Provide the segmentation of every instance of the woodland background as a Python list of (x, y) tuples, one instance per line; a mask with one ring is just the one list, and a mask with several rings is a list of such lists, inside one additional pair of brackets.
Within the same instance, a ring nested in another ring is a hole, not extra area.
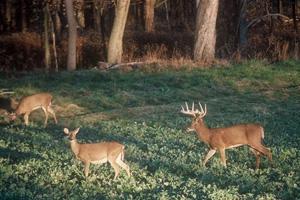
[[(216, 33), (215, 56), (212, 60), (196, 59), (193, 54), (196, 36), (195, 31), (197, 20), (197, 4), (199, 9), (214, 1), (180, 0), (125, 0), (120, 2), (130, 3), (122, 44), (123, 48), (122, 57), (117, 63), (124, 63), (136, 61), (151, 63), (162, 63), (173, 66), (208, 64), (215, 63), (227, 63), (227, 61), (239, 61), (247, 59), (265, 59), (272, 62), (292, 58), (299, 58), (299, 4), (298, 0), (219, 0), (217, 10)], [(67, 68), (68, 46), (68, 27), (65, 1), (59, 0), (42, 1), (38, 0), (1, 0), (0, 5), (0, 70), (6, 72), (40, 70), (54, 70), (98, 67), (106, 67), (117, 62), (102, 66), (102, 61), (106, 64), (110, 38), (114, 21), (121, 16), (116, 15), (118, 2), (113, 0), (74, 0), (72, 8), (75, 19), (77, 37), (74, 44), (76, 61), (76, 65), (71, 68)]]

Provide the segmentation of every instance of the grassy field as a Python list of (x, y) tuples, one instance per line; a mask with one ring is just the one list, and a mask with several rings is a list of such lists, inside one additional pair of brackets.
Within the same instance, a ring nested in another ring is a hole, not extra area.
[[(293, 61), (271, 64), (255, 61), (250, 61), (246, 63), (229, 67), (214, 67), (210, 69), (153, 70), (150, 66), (146, 68), (124, 73), (120, 71), (101, 72), (96, 70), (78, 71), (71, 73), (63, 72), (56, 74), (31, 74), (6, 77), (0, 74), (0, 88), (11, 88), (15, 93), (15, 98), (43, 91), (51, 92), (55, 98), (54, 105), (58, 118), (59, 124), (55, 125), (51, 117), (47, 128), (43, 128), (43, 112), (37, 111), (32, 114), (30, 126), (25, 127), (20, 119), (10, 124), (5, 122), (5, 117), (1, 117), (0, 134), (0, 199), (214, 199), (300, 199), (300, 70), (300, 61)], [(209, 149), (205, 144), (197, 140), (196, 135), (184, 132), (185, 128), (192, 120), (180, 114), (180, 107), (185, 101), (206, 103), (208, 108), (206, 123), (209, 127), (221, 127), (238, 123), (253, 122), (261, 123), (265, 129), (265, 145), (273, 151), (274, 167), (270, 167), (267, 159), (263, 158), (260, 170), (254, 170), (255, 158), (246, 146), (227, 151), (228, 164), (227, 169), (221, 166), (218, 154), (209, 161), (206, 168), (202, 167), (202, 160)], [(114, 173), (109, 164), (91, 166), (90, 177), (86, 180), (82, 172), (83, 166), (72, 154), (67, 140), (63, 132), (64, 126), (71, 129), (82, 127), (77, 137), (80, 142), (92, 142), (116, 140), (126, 145), (125, 161), (132, 169), (132, 177), (127, 177), (124, 170), (116, 181), (112, 180)]]

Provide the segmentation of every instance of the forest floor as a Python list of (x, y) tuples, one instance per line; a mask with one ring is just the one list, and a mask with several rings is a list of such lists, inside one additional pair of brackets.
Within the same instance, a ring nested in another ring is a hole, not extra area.
[[(0, 117), (0, 199), (7, 199), (300, 199), (300, 134), (300, 62), (291, 60), (273, 64), (256, 61), (251, 61), (226, 67), (215, 67), (203, 69), (166, 69), (152, 70), (151, 66), (127, 72), (117, 71), (82, 70), (73, 72), (63, 72), (50, 74), (32, 73), (20, 75), (0, 75), (0, 88), (8, 88), (15, 92), (12, 96), (18, 99), (22, 96), (44, 91), (51, 92), (54, 97), (53, 105), (60, 123), (56, 125), (50, 117), (47, 128), (43, 128), (44, 117), (42, 111), (32, 113), (30, 126), (25, 127), (20, 119), (13, 123), (8, 123), (5, 116)], [(195, 134), (189, 134), (184, 131), (192, 120), (180, 114), (180, 107), (185, 101), (207, 103), (208, 112), (205, 122), (210, 127), (221, 127), (241, 123), (261, 123), (265, 129), (264, 144), (272, 150), (274, 166), (270, 166), (267, 159), (262, 159), (261, 169), (254, 171), (255, 159), (246, 146), (227, 150), (228, 168), (222, 167), (218, 154), (209, 161), (205, 169), (202, 165), (202, 161), (208, 150), (207, 146), (196, 138)], [(78, 137), (79, 142), (118, 141), (126, 146), (125, 161), (131, 168), (132, 176), (128, 178), (124, 170), (116, 181), (112, 180), (114, 173), (109, 164), (91, 166), (90, 176), (86, 180), (83, 174), (83, 166), (72, 154), (67, 140), (63, 132), (64, 126), (70, 129), (81, 128)]]

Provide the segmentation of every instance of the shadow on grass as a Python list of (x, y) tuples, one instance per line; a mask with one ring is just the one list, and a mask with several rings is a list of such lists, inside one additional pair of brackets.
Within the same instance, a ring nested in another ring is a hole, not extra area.
[(38, 155), (30, 152), (21, 152), (16, 150), (12, 150), (7, 148), (1, 148), (0, 146), (0, 157), (8, 160), (9, 164), (16, 164), (22, 161), (23, 160), (27, 160), (35, 158), (36, 159), (41, 159), (41, 156)]
[[(165, 162), (159, 159), (158, 159), (154, 161), (148, 161), (148, 170), (153, 176), (161, 171), (171, 174), (170, 177), (180, 177), (186, 181), (190, 179), (194, 179), (198, 182), (204, 187), (211, 187), (208, 185), (214, 185), (218, 189), (228, 190), (230, 188), (237, 188), (238, 195), (248, 194), (250, 193), (254, 195), (254, 197), (270, 192), (269, 185), (260, 180), (259, 171), (255, 171), (248, 168), (247, 172), (235, 173), (237, 172), (231, 173), (235, 170), (233, 165), (226, 168), (221, 167), (223, 166), (213, 167), (209, 167), (205, 168), (201, 167), (196, 167), (196, 168), (192, 165), (180, 164), (173, 162)], [(197, 195), (203, 196), (207, 195), (205, 190), (198, 188)], [(160, 191), (162, 186), (158, 186), (150, 192), (156, 193)], [(173, 188), (167, 188), (165, 189), (169, 192), (172, 192)], [(268, 169), (268, 166), (261, 169), (264, 170)], [(273, 174), (273, 171), (271, 170), (270, 174)], [(137, 159), (135, 162), (139, 162)], [(261, 180), (263, 180), (267, 177), (265, 177)], [(210, 189), (213, 190), (213, 188)]]

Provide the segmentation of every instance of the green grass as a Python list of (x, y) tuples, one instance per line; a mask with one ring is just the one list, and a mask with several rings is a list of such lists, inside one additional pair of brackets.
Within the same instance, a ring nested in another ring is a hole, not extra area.
[[(250, 61), (246, 63), (225, 68), (217, 67), (209, 69), (153, 70), (149, 68), (126, 73), (118, 71), (100, 72), (95, 70), (57, 73), (48, 75), (40, 74), (17, 75), (8, 77), (0, 75), (0, 88), (9, 88), (15, 91), (14, 97), (19, 98), (36, 92), (47, 91), (54, 95), (54, 106), (60, 123), (56, 126), (50, 117), (48, 128), (43, 128), (43, 115), (39, 110), (32, 114), (30, 127), (24, 127), (19, 119), (13, 124), (1, 123), (0, 128), (0, 199), (231, 199), (300, 199), (300, 146), (300, 65), (299, 61), (290, 61), (272, 64), (255, 61)], [(221, 167), (218, 154), (209, 161), (206, 168), (202, 167), (202, 160), (209, 148), (196, 138), (194, 134), (188, 134), (184, 130), (191, 120), (179, 114), (180, 106), (185, 102), (200, 101), (208, 105), (207, 126), (218, 127), (247, 122), (259, 122), (265, 127), (265, 145), (272, 149), (275, 167), (270, 167), (267, 159), (263, 158), (260, 170), (254, 171), (255, 159), (246, 146), (227, 151), (228, 168)], [(68, 141), (64, 138), (63, 127), (73, 128), (82, 127), (77, 137), (80, 142), (118, 141), (126, 145), (125, 161), (131, 168), (133, 176), (129, 178), (123, 170), (117, 181), (112, 180), (114, 174), (112, 168), (107, 164), (100, 166), (92, 164), (89, 178), (85, 180), (82, 170), (84, 166), (72, 156)]]

